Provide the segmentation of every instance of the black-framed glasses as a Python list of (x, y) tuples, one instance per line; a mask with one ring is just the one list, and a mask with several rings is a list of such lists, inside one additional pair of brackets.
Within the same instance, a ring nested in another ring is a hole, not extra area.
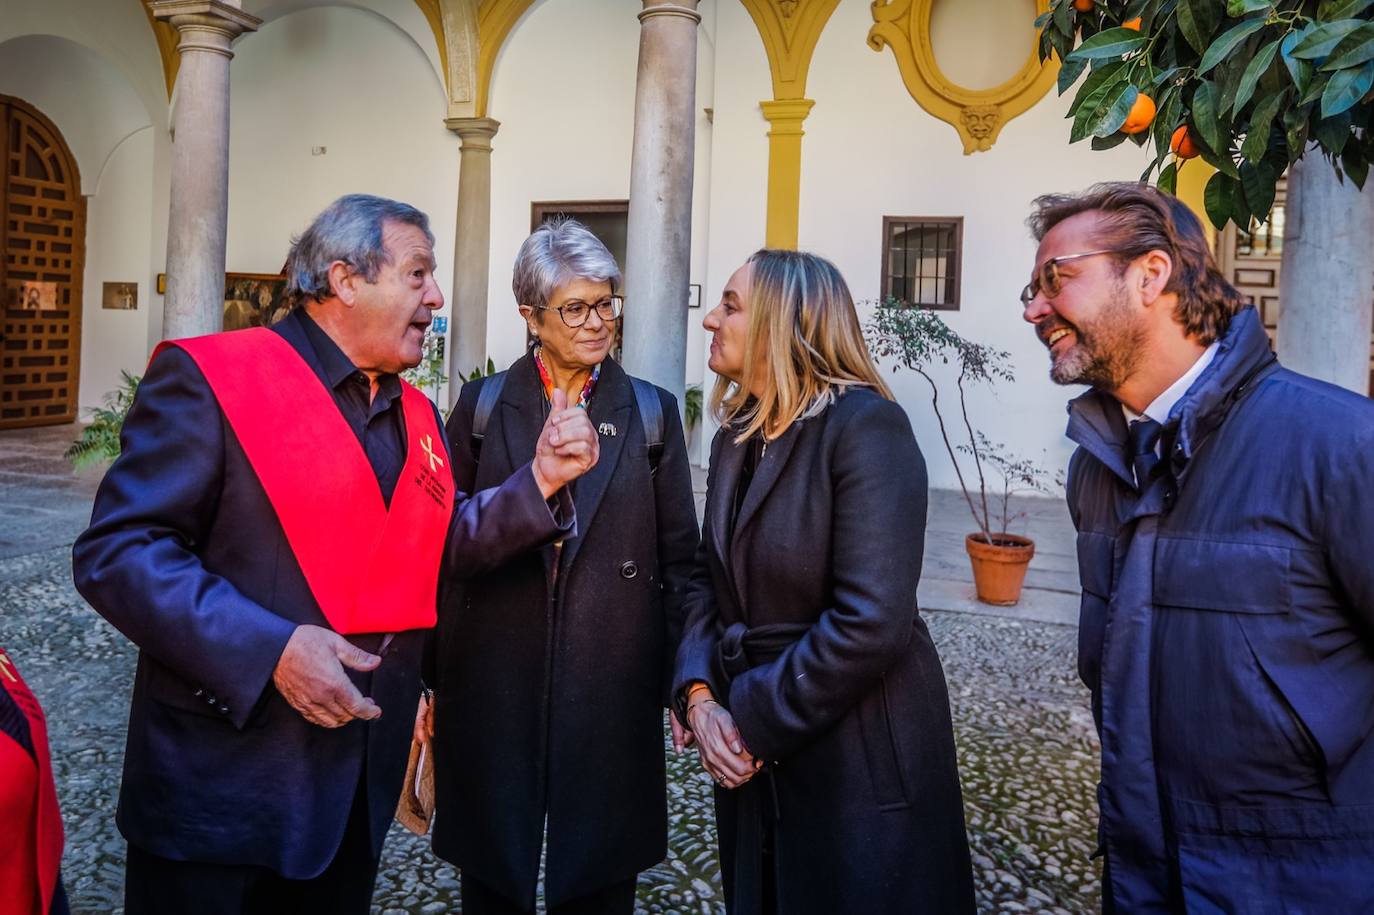
[(1024, 287), (1020, 294), (1020, 300), (1024, 308), (1029, 307), (1034, 298), (1043, 292), (1046, 298), (1052, 299), (1059, 294), (1062, 288), (1062, 280), (1058, 268), (1060, 264), (1070, 261), (1100, 255), (1121, 253), (1115, 249), (1101, 249), (1092, 251), (1065, 255), (1048, 259), (1042, 264), (1032, 280)]
[(612, 321), (622, 316), (624, 305), (624, 296), (613, 295), (590, 304), (579, 300), (572, 300), (556, 307), (537, 305), (531, 307), (547, 310), (556, 310), (565, 324), (571, 328), (578, 328), (585, 324), (594, 309), (604, 322)]

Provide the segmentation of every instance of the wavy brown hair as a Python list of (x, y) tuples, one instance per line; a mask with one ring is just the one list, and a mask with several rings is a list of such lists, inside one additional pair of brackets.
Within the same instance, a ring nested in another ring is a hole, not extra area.
[(748, 258), (752, 268), (748, 295), (749, 321), (742, 378), (754, 379), (763, 367), (764, 391), (756, 398), (746, 385), (739, 385), (722, 377), (717, 380), (710, 399), (712, 412), (721, 423), (738, 429), (736, 441), (742, 442), (761, 430), (775, 438), (796, 421), (817, 415), (848, 387), (869, 387), (888, 400), (894, 399), (868, 352), (850, 291), (834, 264), (814, 254), (782, 249), (762, 249)]
[(1103, 215), (1102, 247), (1111, 247), (1120, 273), (1135, 259), (1155, 249), (1169, 254), (1174, 266), (1165, 290), (1179, 297), (1173, 316), (1189, 336), (1208, 346), (1225, 332), (1233, 316), (1248, 305), (1245, 299), (1227, 280), (1214, 259), (1201, 224), (1190, 208), (1172, 195), (1142, 182), (1108, 182), (1095, 185), (1078, 195), (1052, 194), (1037, 197), (1027, 223), (1038, 242), (1057, 224), (1080, 213), (1094, 211)]

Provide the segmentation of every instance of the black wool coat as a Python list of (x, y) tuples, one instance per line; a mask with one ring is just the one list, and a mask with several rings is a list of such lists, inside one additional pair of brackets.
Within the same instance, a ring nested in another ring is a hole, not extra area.
[[(798, 422), (767, 446), (735, 519), (735, 496), (748, 444), (735, 444), (733, 430), (724, 427), (713, 442), (705, 527), (688, 596), (688, 618), (676, 665), (675, 695), (680, 698), (691, 681), (705, 681), (734, 718), (747, 748), (770, 766), (741, 789), (715, 791), (727, 908), (736, 915), (756, 912), (757, 897), (746, 890), (747, 874), (758, 871), (759, 848), (746, 819), (767, 808), (776, 814), (774, 861), (778, 913), (855, 913), (972, 913), (973, 889), (947, 691), (941, 665), (916, 604), (926, 521), (927, 487), (924, 462), (902, 408), (867, 389), (853, 389), (816, 417)], [(766, 626), (795, 626), (791, 643), (729, 663), (732, 635)]]
[[(617, 364), (605, 361), (588, 416), (600, 431), (600, 461), (572, 486), (578, 530), (557, 553), (552, 546), (527, 554), (444, 594), (435, 651), (436, 791), (435, 852), (514, 901), (532, 905), (547, 814), (546, 899), (551, 906), (631, 877), (666, 855), (666, 803), (663, 711), (682, 620), (682, 601), (699, 537), (684, 437), (674, 396), (658, 389), (664, 420), (663, 447), (656, 474), (651, 478), (646, 439), (629, 376)], [(470, 432), (481, 383), (466, 384), (447, 426), (459, 485), (502, 479), (531, 459), (548, 410), (536, 366), (528, 354), (511, 367), (475, 462)]]

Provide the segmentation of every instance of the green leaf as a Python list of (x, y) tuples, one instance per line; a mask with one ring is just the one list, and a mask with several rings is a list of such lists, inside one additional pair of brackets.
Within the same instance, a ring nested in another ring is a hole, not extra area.
[(1208, 72), (1225, 58), (1244, 40), (1265, 26), (1265, 21), (1262, 17), (1243, 21), (1222, 34), (1206, 50), (1198, 67), (1198, 74), (1202, 75)]
[(1237, 113), (1241, 111), (1252, 96), (1260, 77), (1268, 68), (1272, 64), (1280, 43), (1275, 39), (1263, 47), (1250, 61), (1243, 73), (1232, 107)]
[(1151, 88), (1157, 91), (1162, 86), (1178, 75), (1181, 68), (1174, 66), (1160, 71), (1156, 73), (1150, 82)]
[(1139, 93), (1135, 86), (1127, 82), (1112, 90), (1101, 105), (1106, 109), (1092, 126), (1092, 134), (1097, 137), (1105, 137), (1120, 130), (1130, 113)]
[(1348, 111), (1336, 116), (1320, 119), (1312, 133), (1312, 139), (1318, 143), (1332, 156), (1341, 154), (1351, 136), (1351, 115)]
[(1066, 116), (1074, 117), (1084, 105), (1095, 104), (1112, 83), (1125, 78), (1125, 64), (1118, 61), (1095, 69), (1090, 73), (1079, 90)]
[(1267, 10), (1271, 8), (1270, 0), (1227, 0), (1226, 11), (1228, 17), (1239, 18), (1249, 13), (1261, 10)]
[(1311, 62), (1291, 56), (1293, 49), (1309, 30), (1309, 29), (1288, 32), (1282, 40), (1280, 48), (1282, 59), (1290, 74), (1299, 96), (1305, 92), (1310, 82), (1314, 68)]
[(1274, 202), (1278, 174), (1266, 163), (1262, 162), (1256, 165), (1244, 163), (1240, 166), (1241, 183), (1245, 205), (1249, 213), (1266, 220)]
[(1073, 85), (1087, 67), (1088, 61), (1083, 59), (1065, 61), (1061, 66), (1058, 76), (1058, 93), (1061, 95)]
[(1161, 171), (1156, 183), (1158, 188), (1171, 194), (1176, 194), (1177, 168), (1176, 163), (1170, 163)]
[(1369, 167), (1369, 162), (1358, 146), (1348, 146), (1342, 155), (1341, 160), (1342, 167), (1358, 188), (1362, 190), (1368, 175)]
[(1299, 105), (1307, 105), (1320, 99), (1331, 77), (1331, 74), (1321, 73), (1316, 73), (1303, 94), (1299, 101)]
[(1241, 153), (1245, 160), (1253, 164), (1262, 159), (1268, 147), (1273, 122), (1282, 104), (1288, 96), (1288, 91), (1264, 98), (1257, 104), (1251, 116), (1247, 134), (1241, 148)]
[(1306, 148), (1309, 128), (1309, 108), (1291, 107), (1283, 113), (1286, 142), (1289, 150), (1289, 164), (1296, 162)]
[(1369, 23), (1351, 32), (1334, 47), (1327, 62), (1319, 68), (1324, 71), (1329, 71), (1356, 67), (1374, 58), (1374, 23)]
[(1204, 207), (1209, 219), (1219, 231), (1224, 229), (1233, 209), (1233, 198), (1240, 184), (1234, 179), (1218, 171), (1208, 182), (1204, 191)]
[(1354, 106), (1374, 85), (1374, 60), (1370, 60), (1360, 69), (1344, 69), (1334, 73), (1322, 93), (1321, 110), (1323, 118), (1329, 118), (1341, 114)]
[(1113, 148), (1124, 142), (1130, 135), (1118, 132), (1105, 137), (1098, 137), (1094, 136), (1091, 141), (1091, 148), (1096, 151), (1101, 151)]
[(1046, 10), (1047, 11), (1037, 16), (1033, 23), (1033, 27), (1038, 31), (1043, 29), (1049, 22), (1054, 12)]
[(1206, 53), (1209, 42), (1220, 21), (1220, 6), (1213, 0), (1179, 0), (1177, 15), (1179, 27), (1185, 39), (1200, 54)]
[(1068, 56), (1068, 60), (1081, 59), (1102, 59), (1117, 58), (1144, 47), (1147, 41), (1146, 37), (1134, 30), (1119, 27), (1104, 30), (1086, 40)]
[(1352, 18), (1374, 4), (1374, 0), (1322, 0), (1317, 9), (1317, 19), (1324, 21), (1331, 21)]
[(1195, 90), (1192, 101), (1192, 121), (1205, 145), (1219, 155), (1228, 152), (1228, 145), (1223, 137), (1222, 126), (1219, 121), (1217, 106), (1218, 91), (1214, 83), (1204, 79)]
[(1302, 59), (1317, 59), (1326, 57), (1345, 37), (1366, 23), (1356, 19), (1346, 19), (1326, 23), (1318, 26), (1306, 35), (1294, 48), (1292, 52), (1293, 56)]
[(1053, 21), (1056, 28), (1063, 32), (1072, 34), (1073, 30), (1073, 14), (1072, 3), (1068, 0), (1063, 1), (1053, 10)]

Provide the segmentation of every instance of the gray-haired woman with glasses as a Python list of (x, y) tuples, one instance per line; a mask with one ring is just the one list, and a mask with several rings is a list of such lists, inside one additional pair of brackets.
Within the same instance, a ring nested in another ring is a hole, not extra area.
[[(665, 857), (667, 840), (663, 709), (682, 622), (682, 598), (699, 538), (682, 427), (673, 395), (626, 374), (609, 355), (623, 307), (620, 270), (602, 243), (580, 223), (565, 219), (541, 226), (524, 242), (515, 261), (513, 290), (533, 346), (506, 371), (465, 385), (448, 424), (457, 486), (467, 492), (530, 461), (545, 415), (556, 398), (585, 408), (600, 433), (600, 460), (573, 490), (577, 536), (450, 588), (442, 600), (433, 669), (437, 807), (433, 850), (461, 868), (464, 914), (533, 912), (542, 843), (546, 861), (544, 894), (548, 913), (631, 913), (637, 873)], [(675, 741), (685, 740), (674, 720)]]

